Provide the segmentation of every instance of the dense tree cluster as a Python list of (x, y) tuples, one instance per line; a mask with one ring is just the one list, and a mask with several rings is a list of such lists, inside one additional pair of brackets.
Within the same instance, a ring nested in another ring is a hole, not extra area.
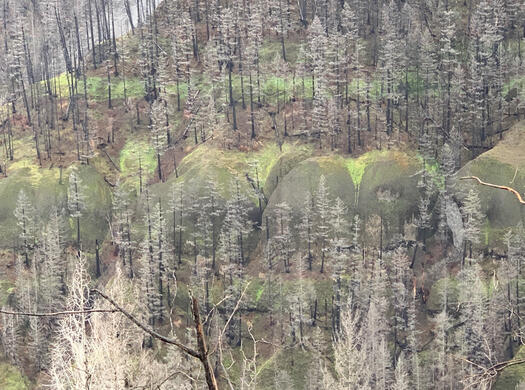
[[(139, 106), (143, 98), (148, 104), (147, 117), (158, 158), (193, 130), (195, 143), (207, 141), (217, 128), (227, 144), (241, 146), (246, 138), (258, 138), (269, 122), (279, 143), (289, 136), (315, 140), (320, 147), (352, 152), (407, 142), (420, 143), (426, 136), (435, 154), (447, 142), (457, 155), (464, 147), (476, 154), (491, 146), (515, 120), (523, 106), (522, 90), (514, 82), (522, 73), (523, 7), (517, 2), (471, 1), (466, 9), (462, 4), (342, 1), (334, 2), (260, 0), (255, 2), (168, 1), (86, 0), (78, 2), (16, 1), (4, 0), (3, 4), (1, 84), (3, 105), (2, 118), (6, 162), (13, 158), (13, 123), (20, 112), (33, 135), (35, 152), (39, 160), (54, 158), (54, 152), (63, 150), (64, 137), (76, 145), (76, 159), (89, 161), (95, 145), (106, 138), (93, 122), (90, 107), (91, 70), (101, 77), (109, 110), (121, 102), (130, 109), (129, 84), (139, 79), (143, 87), (143, 96), (134, 96), (137, 123), (141, 122)], [(134, 35), (134, 40), (121, 40), (119, 36), (127, 27)], [(183, 110), (187, 123), (176, 125)], [(107, 142), (115, 142), (113, 128)], [(273, 50), (273, 43), (279, 43), (280, 50)], [(164, 177), (159, 163), (159, 178)]]

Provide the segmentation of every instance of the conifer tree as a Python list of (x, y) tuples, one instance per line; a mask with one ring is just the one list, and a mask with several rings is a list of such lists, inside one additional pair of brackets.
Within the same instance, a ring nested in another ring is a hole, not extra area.
[(329, 248), (328, 243), (330, 232), (329, 217), (330, 219), (329, 200), (329, 196), (324, 175), (323, 174), (320, 178), (317, 192), (315, 196), (316, 224), (316, 229), (315, 233), (316, 241), (316, 246), (321, 255), (321, 263), (320, 272), (323, 273), (325, 265), (325, 258)]
[(152, 103), (150, 111), (150, 125), (151, 139), (156, 153), (157, 165), (158, 179), (163, 182), (162, 167), (162, 163), (161, 158), (167, 147), (168, 132), (169, 132), (166, 122), (166, 113), (167, 107), (161, 100), (157, 99)]
[(36, 226), (35, 225), (35, 211), (23, 189), (19, 191), (16, 207), (14, 211), (14, 214), (17, 219), (17, 224), (20, 231), (19, 236), (22, 241), (22, 248), (26, 266), (27, 268), (29, 265), (29, 252), (34, 243), (35, 238), (34, 235)]
[(469, 243), (469, 258), (472, 258), (472, 246), (478, 244), (481, 238), (481, 226), (483, 222), (484, 216), (481, 210), (481, 203), (477, 191), (473, 189), (470, 189), (461, 210), (463, 215), (465, 231), (465, 238)]
[(78, 251), (80, 252), (81, 248), (81, 234), (80, 219), (82, 216), (85, 209), (85, 191), (83, 183), (79, 176), (77, 167), (75, 166), (71, 171), (69, 176), (68, 199), (68, 205), (69, 213), (70, 217), (76, 219), (76, 226), (77, 230), (76, 234)]

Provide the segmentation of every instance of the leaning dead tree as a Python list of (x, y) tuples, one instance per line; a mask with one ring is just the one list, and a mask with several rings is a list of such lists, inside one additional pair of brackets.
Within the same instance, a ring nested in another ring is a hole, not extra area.
[(515, 195), (518, 200), (521, 204), (525, 204), (525, 200), (524, 200), (519, 192), (513, 188), (506, 186), (489, 183), (482, 181), (479, 177), (475, 176), (467, 176), (465, 177), (461, 177), (460, 180), (475, 180), (481, 185), (487, 186), (493, 188), (505, 190), (510, 192)]

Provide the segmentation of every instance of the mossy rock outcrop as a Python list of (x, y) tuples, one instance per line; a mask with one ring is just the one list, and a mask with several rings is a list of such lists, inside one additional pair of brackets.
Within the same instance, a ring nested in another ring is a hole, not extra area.
[[(373, 215), (381, 215), (383, 220), (385, 238), (389, 239), (396, 233), (402, 234), (405, 222), (411, 218), (417, 210), (419, 195), (417, 188), (417, 173), (419, 169), (418, 160), (413, 156), (399, 151), (374, 151), (366, 154), (355, 160), (349, 162), (349, 166), (353, 167), (353, 178), (358, 186), (357, 190), (358, 194), (357, 204), (359, 213), (364, 220)], [(364, 166), (360, 180), (356, 181), (359, 177), (359, 165)]]
[[(215, 203), (224, 212), (228, 201), (236, 198), (238, 190), (243, 199), (250, 218), (255, 225), (260, 218), (259, 200), (256, 189), (258, 184), (267, 198), (275, 186), (271, 184), (278, 176), (289, 170), (312, 152), (309, 147), (286, 144), (281, 149), (275, 144), (268, 144), (259, 150), (251, 152), (245, 152), (224, 150), (206, 145), (200, 146), (184, 157), (177, 169), (178, 176), (173, 172), (164, 183), (158, 183), (148, 188), (152, 203), (156, 203), (161, 200), (164, 210), (168, 210), (172, 201), (175, 185), (180, 185), (183, 192), (183, 198), (182, 202), (184, 209), (183, 223), (185, 227), (183, 242), (189, 239), (189, 235), (193, 230), (194, 219), (190, 217), (197, 204), (200, 197), (209, 196), (209, 184), (212, 180), (218, 193)], [(258, 241), (257, 234), (252, 234), (247, 241), (248, 254)], [(145, 211), (144, 193), (138, 202), (138, 209), (139, 215), (144, 215)], [(167, 221), (170, 227), (173, 222), (172, 215), (167, 215)], [(216, 221), (219, 227), (222, 223), (223, 213)], [(261, 209), (265, 208), (265, 202), (261, 200)], [(175, 196), (180, 197), (177, 189)]]
[(459, 297), (459, 288), (458, 281), (453, 278), (448, 277), (437, 280), (431, 287), (430, 292), (427, 302), (427, 310), (436, 313), (442, 311), (445, 300), (445, 292), (446, 296), (447, 307), (456, 307), (458, 303)]
[[(62, 174), (62, 181), (59, 168), (47, 169), (42, 169), (29, 163), (9, 171), (9, 177), (0, 180), (0, 229), (0, 248), (12, 248), (17, 246), (19, 233), (16, 219), (14, 213), (19, 193), (23, 190), (33, 205), (39, 205), (35, 208), (36, 220), (40, 223), (44, 223), (48, 220), (50, 212), (55, 206), (60, 210), (67, 210), (67, 194), (69, 171), (65, 170)], [(111, 192), (103, 179), (92, 166), (79, 166), (78, 170), (79, 176), (83, 183), (85, 200), (85, 209), (81, 218), (81, 237), (86, 249), (93, 248), (95, 239), (104, 240), (108, 229), (107, 218), (111, 213)], [(72, 240), (76, 240), (76, 232), (72, 222), (66, 225), (66, 237)]]
[[(465, 165), (457, 174), (458, 179), (465, 176), (477, 176), (483, 181), (495, 184), (510, 186), (523, 194), (525, 187), (525, 146), (525, 122), (520, 122), (505, 134), (504, 139), (497, 144), (494, 148), (482, 154)], [(487, 218), (484, 229), (483, 246), (493, 246), (501, 243), (502, 236), (508, 228), (514, 227), (521, 222), (525, 222), (525, 207), (519, 203), (514, 195), (506, 191), (479, 185), (474, 180), (458, 180), (456, 188), (459, 199), (463, 198), (473, 186), (479, 192), (482, 209)]]
[(325, 177), (330, 199), (334, 200), (338, 197), (343, 201), (347, 209), (348, 221), (357, 212), (365, 219), (373, 215), (381, 215), (386, 229), (384, 233), (387, 239), (395, 233), (401, 233), (405, 221), (411, 218), (417, 206), (418, 193), (416, 185), (417, 181), (417, 159), (403, 152), (391, 151), (371, 151), (357, 158), (345, 158), (335, 155), (310, 158), (301, 162), (282, 179), (270, 198), (269, 204), (265, 212), (265, 216), (271, 216), (276, 205), (285, 201), (292, 209), (296, 222), (300, 217), (300, 212), (303, 206), (306, 195), (309, 191), (313, 196), (317, 192), (321, 175)]
[(37, 218), (41, 220), (46, 220), (51, 209), (56, 204), (63, 205), (65, 201), (67, 188), (65, 184), (59, 185), (60, 173), (58, 169), (40, 169), (38, 166), (27, 164), (8, 171), (9, 176), (0, 180), (0, 227), (0, 247), (5, 248), (13, 248), (17, 243), (19, 233), (16, 219), (14, 213), (16, 206), (19, 193), (23, 190), (33, 205), (39, 205), (35, 210)]
[[(183, 159), (178, 169), (178, 173), (187, 186), (202, 189), (207, 181), (213, 179), (222, 196), (226, 199), (230, 199), (236, 192), (236, 188), (232, 184), (238, 181), (240, 190), (256, 204), (257, 199), (251, 180), (255, 186), (258, 181), (259, 188), (263, 188), (266, 197), (270, 197), (278, 182), (278, 177), (282, 177), (303, 160), (310, 156), (312, 152), (311, 148), (302, 145), (284, 144), (280, 149), (277, 144), (269, 143), (259, 150), (250, 152), (222, 150), (211, 146), (203, 145), (194, 150)], [(171, 175), (167, 182), (172, 182), (175, 175)]]
[(346, 166), (345, 159), (338, 156), (327, 156), (325, 157), (312, 157), (302, 162), (292, 170), (281, 180), (270, 198), (268, 206), (265, 211), (265, 216), (271, 217), (276, 205), (280, 203), (285, 202), (289, 205), (296, 220), (299, 220), (300, 216), (306, 197), (308, 193), (315, 195), (318, 190), (321, 175), (325, 177), (330, 199), (340, 198), (352, 213), (355, 202), (355, 187), (351, 177)]

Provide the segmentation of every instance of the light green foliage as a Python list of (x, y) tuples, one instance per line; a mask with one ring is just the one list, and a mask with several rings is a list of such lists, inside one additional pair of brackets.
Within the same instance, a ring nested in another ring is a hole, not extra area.
[(512, 94), (512, 90), (516, 89), (516, 94), (519, 95), (525, 92), (525, 76), (517, 76), (508, 82), (503, 85), (503, 96), (507, 96), (508, 94)]
[(9, 296), (12, 291), (14, 286), (12, 282), (8, 280), (0, 280), (0, 306), (4, 306), (7, 302), (7, 300)]
[(416, 157), (421, 167), (425, 169), (428, 173), (436, 188), (440, 189), (444, 189), (445, 183), (445, 179), (442, 172), (441, 173), (441, 168), (439, 162), (433, 159), (425, 160), (421, 154), (417, 154)]
[[(267, 40), (263, 44), (260, 50), (259, 56), (262, 63), (270, 62), (277, 56), (281, 56), (281, 42), (278, 40)], [(286, 42), (286, 53), (287, 61), (293, 64), (297, 62), (299, 53), (300, 44), (295, 42)]]
[[(90, 76), (86, 78), (88, 100), (98, 101), (105, 101), (108, 96), (108, 81), (106, 77), (96, 76)], [(144, 88), (143, 83), (139, 78), (133, 77), (125, 80), (127, 98), (136, 97), (140, 97), (144, 95)], [(63, 72), (62, 74), (52, 79), (51, 80), (51, 87), (53, 90), (56, 82), (57, 94), (64, 99), (69, 98), (69, 92), (67, 74)], [(111, 85), (112, 99), (124, 99), (124, 78), (111, 76)], [(78, 82), (79, 95), (84, 95), (84, 85), (82, 77)]]
[(6, 363), (0, 363), (0, 388), (3, 390), (26, 390), (30, 388), (28, 381), (17, 368)]

